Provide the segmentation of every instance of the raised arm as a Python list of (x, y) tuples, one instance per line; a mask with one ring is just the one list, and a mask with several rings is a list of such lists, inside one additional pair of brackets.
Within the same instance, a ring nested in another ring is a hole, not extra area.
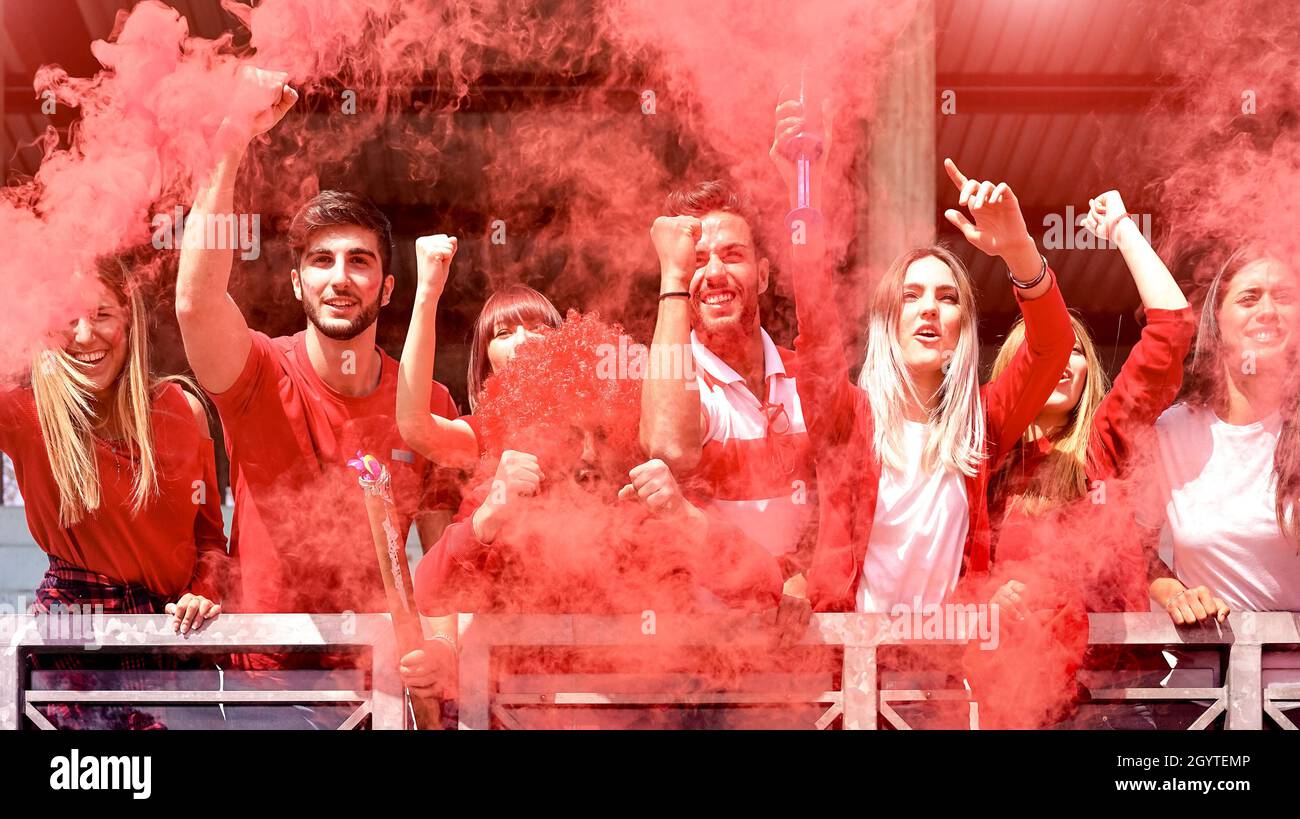
[(438, 307), (458, 244), (456, 237), (440, 234), (418, 238), (416, 244), (417, 270), (417, 293), (399, 368), (396, 414), (400, 434), (410, 446), (432, 461), (445, 466), (468, 468), (476, 462), (478, 455), (477, 440), (472, 428), (463, 420), (449, 420), (430, 411), (436, 348), (436, 322)]
[[(229, 235), (210, 248), (206, 240), (208, 222), (233, 215), (233, 192), (239, 166), (250, 141), (276, 124), (297, 99), (297, 93), (285, 83), (286, 74), (247, 68), (240, 74), (240, 87), (233, 106), (234, 113), (224, 122), (216, 144), (227, 146), (207, 179), (200, 183), (186, 225), (177, 275), (176, 310), (188, 361), (202, 388), (217, 394), (231, 388), (243, 369), (251, 346), (247, 322), (228, 292), (235, 236)], [(226, 217), (224, 227), (229, 232), (232, 219)], [(250, 117), (237, 112), (257, 111)]]
[(492, 557), (510, 539), (513, 525), (529, 507), (528, 499), (538, 494), (544, 475), (535, 455), (506, 449), (502, 454), (492, 480), (464, 499), (454, 522), (443, 530), (441, 537), (427, 552), (416, 568), (415, 591), (417, 605), (422, 614), (431, 617), (478, 610), (489, 604), (493, 593), (491, 572), (487, 569)]
[(944, 167), (958, 192), (958, 206), (968, 208), (970, 218), (956, 209), (945, 210), (945, 217), (961, 230), (967, 241), (986, 254), (1003, 258), (1017, 286), (1014, 290), (1025, 321), (1026, 340), (1008, 368), (982, 391), (989, 425), (988, 436), (996, 448), (993, 454), (995, 459), (1007, 453), (1041, 411), (1067, 365), (1074, 341), (1073, 327), (1053, 275), (1028, 232), (1017, 198), (1008, 184), (968, 179), (949, 158)]
[(1169, 270), (1138, 228), (1128, 211), (1118, 191), (1110, 190), (1089, 201), (1090, 210), (1081, 223), (1096, 236), (1117, 244), (1135, 282), (1143, 305), (1146, 309), (1179, 310), (1188, 307), (1188, 302)]
[(1170, 272), (1130, 217), (1118, 191), (1108, 191), (1090, 201), (1090, 212), (1081, 223), (1096, 236), (1117, 243), (1135, 281), (1146, 313), (1146, 326), (1093, 419), (1093, 438), (1090, 455), (1096, 467), (1104, 468), (1111, 475), (1119, 475), (1128, 469), (1138, 438), (1153, 427), (1159, 415), (1175, 401), (1182, 382), (1184, 360), (1194, 332), (1194, 318), (1188, 303)]
[[(798, 327), (795, 344), (799, 369), (796, 381), (806, 428), (814, 445), (820, 448), (843, 441), (853, 426), (854, 400), (829, 259), (825, 251), (824, 228), (820, 212), (821, 182), (830, 150), (833, 119), (830, 106), (823, 106), (824, 137), (823, 148), (813, 170), (810, 188), (810, 207), (806, 212), (792, 211), (788, 218), (790, 261)], [(774, 140), (769, 155), (785, 183), (791, 208), (797, 204), (797, 176), (789, 145), (804, 128), (802, 103), (788, 99), (777, 106)]]
[[(682, 475), (694, 468), (700, 459), (704, 423), (701, 417), (701, 403), (692, 368), (684, 366), (691, 354), (689, 296), (694, 276), (696, 249), (702, 229), (700, 220), (692, 216), (660, 217), (656, 219), (651, 229), (651, 237), (660, 261), (660, 296), (657, 320), (650, 353), (656, 365), (651, 367), (643, 382), (640, 427), (641, 446), (649, 458), (661, 460)], [(667, 296), (663, 294), (688, 294)]]

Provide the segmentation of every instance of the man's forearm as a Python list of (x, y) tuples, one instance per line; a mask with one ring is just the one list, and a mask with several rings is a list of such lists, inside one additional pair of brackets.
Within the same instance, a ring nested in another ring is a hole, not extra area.
[[(675, 472), (684, 472), (693, 468), (699, 461), (701, 444), (699, 392), (694, 382), (688, 299), (680, 296), (663, 299), (659, 304), (658, 319), (650, 352), (649, 370), (643, 382), (641, 418), (641, 441), (648, 457), (661, 459)], [(676, 292), (686, 292), (685, 286)]]
[(233, 231), (233, 218), (222, 219), (233, 212), (233, 189), (242, 155), (240, 151), (228, 153), (220, 159), (210, 176), (197, 192), (194, 205), (186, 221), (176, 285), (176, 312), (189, 364), (201, 386), (214, 393), (224, 392), (234, 384), (243, 370), (252, 343), (242, 313), (228, 294), (234, 248), (240, 237), (226, 234), (220, 241), (208, 241), (209, 225), (224, 224), (227, 231)]
[(440, 295), (418, 288), (399, 367), (396, 412), (399, 431), (404, 439), (427, 457), (431, 456), (434, 423), (430, 415), (429, 408), (436, 351), (436, 317)]
[(184, 306), (201, 310), (205, 306), (225, 297), (228, 289), (233, 257), (234, 242), (217, 242), (211, 247), (206, 241), (206, 226), (209, 217), (230, 214), (234, 207), (234, 189), (239, 167), (243, 157), (243, 151), (231, 151), (220, 158), (206, 181), (198, 187), (192, 207), (186, 221), (178, 273), (177, 292), (178, 311)]

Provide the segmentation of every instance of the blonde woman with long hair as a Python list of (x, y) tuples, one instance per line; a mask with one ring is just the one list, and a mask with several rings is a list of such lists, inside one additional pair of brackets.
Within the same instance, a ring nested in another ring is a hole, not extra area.
[[(816, 456), (820, 517), (818, 543), (807, 580), (813, 609), (876, 612), (941, 604), (953, 596), (963, 572), (984, 573), (989, 567), (988, 480), (995, 466), (1038, 414), (1068, 360), (1072, 337), (1068, 315), (1053, 276), (1029, 234), (1015, 196), (1008, 185), (969, 179), (948, 159), (944, 166), (969, 217), (953, 208), (944, 214), (976, 248), (1006, 261), (1030, 339), (1002, 377), (981, 388), (974, 293), (965, 266), (948, 250), (939, 246), (915, 249), (897, 259), (877, 284), (869, 309), (867, 350), (856, 388), (850, 383), (831, 275), (817, 218), (798, 212), (803, 241), (790, 244), (798, 321), (799, 397)], [(796, 177), (788, 146), (804, 125), (800, 103), (788, 100), (777, 107), (777, 127), (771, 155), (786, 182), (792, 206), (797, 202)]]
[(88, 280), (91, 307), (56, 336), (52, 345), (38, 353), (22, 385), (0, 390), (0, 447), (13, 461), (31, 535), (48, 555), (50, 567), (35, 594), (34, 612), (48, 612), (64, 605), (102, 606), (105, 613), (170, 613), (174, 630), (184, 634), (220, 614), (227, 556), (216, 478), (214, 451), (203, 404), (171, 378), (161, 380), (150, 373), (147, 313), (140, 289), (122, 259), (105, 257)]
[[(1129, 507), (1114, 480), (1129, 473), (1134, 452), (1179, 393), (1184, 361), (1195, 329), (1192, 312), (1176, 281), (1133, 221), (1118, 191), (1108, 191), (1092, 200), (1083, 225), (1101, 239), (1117, 244), (1136, 283), (1147, 323), (1111, 388), (1090, 334), (1082, 322), (1073, 316), (1074, 348), (1051, 396), (995, 476), (991, 501), (995, 524), (995, 559), (1011, 576), (995, 594), (993, 599), (1020, 619), (1040, 603), (1059, 600), (1063, 587), (1079, 593), (1091, 610), (1145, 609), (1146, 563)], [(1023, 322), (1010, 331), (993, 365), (993, 378), (1004, 372), (1024, 343)]]

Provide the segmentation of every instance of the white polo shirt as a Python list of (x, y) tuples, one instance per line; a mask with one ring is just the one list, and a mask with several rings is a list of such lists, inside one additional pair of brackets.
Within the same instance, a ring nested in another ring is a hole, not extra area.
[(777, 348), (765, 331), (760, 330), (764, 353), (765, 405), (749, 390), (742, 376), (703, 345), (692, 331), (691, 338), (702, 411), (706, 420), (701, 461), (694, 475), (705, 480), (713, 498), (706, 504), (775, 556), (794, 550), (816, 513), (812, 492), (814, 471), (812, 457), (796, 387), (793, 352)]

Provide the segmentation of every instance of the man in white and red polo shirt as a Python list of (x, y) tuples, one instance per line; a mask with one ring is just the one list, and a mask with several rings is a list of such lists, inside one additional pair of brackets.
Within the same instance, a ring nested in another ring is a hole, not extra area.
[(754, 235), (740, 198), (716, 180), (670, 194), (667, 215), (656, 219), (651, 234), (661, 265), (660, 304), (642, 405), (641, 438), (648, 455), (666, 461), (676, 473), (695, 477), (686, 487), (700, 489), (709, 496), (708, 509), (723, 516), (767, 549), (782, 566), (787, 592), (802, 597), (801, 550), (815, 526), (813, 467), (795, 382), (794, 353), (777, 347), (760, 324), (758, 297), (768, 287), (769, 261), (758, 257)]

